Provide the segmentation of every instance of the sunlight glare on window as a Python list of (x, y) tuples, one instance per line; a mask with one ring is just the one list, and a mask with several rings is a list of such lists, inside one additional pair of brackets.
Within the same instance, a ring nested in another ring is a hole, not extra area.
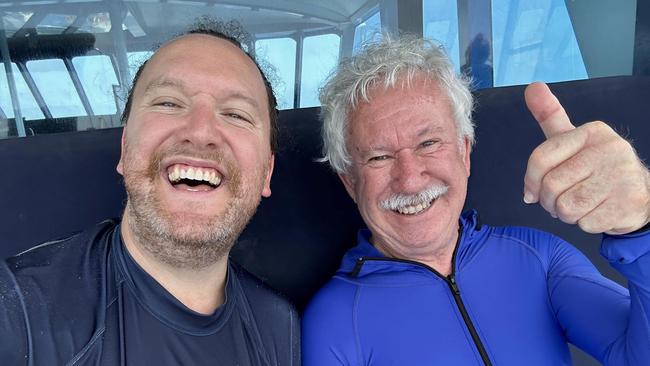
[(17, 30), (21, 29), (28, 20), (33, 16), (34, 12), (30, 11), (18, 11), (14, 12), (10, 11), (5, 11), (2, 17), (2, 24), (5, 30), (5, 33), (7, 37), (13, 36)]
[(69, 14), (47, 14), (45, 17), (36, 27), (38, 34), (60, 34), (74, 22), (77, 16)]
[(550, 0), (530, 2), (524, 2), (509, 0), (492, 0), (494, 86), (516, 85), (528, 83), (537, 80), (548, 82), (583, 79), (588, 77), (581, 53), (564, 0)]
[(255, 41), (255, 48), (257, 59), (268, 63), (271, 67), (269, 78), (275, 92), (279, 109), (288, 109), (294, 107), (295, 76), (296, 54), (296, 41), (291, 38), (269, 38)]
[[(12, 70), (16, 84), (16, 86), (21, 114), (23, 119), (27, 120), (44, 119), (44, 116), (35, 99), (28, 87), (20, 71), (14, 62), (12, 65)], [(7, 75), (3, 66), (0, 73), (0, 105), (7, 118), (15, 118), (13, 105), (7, 80)]]
[(107, 12), (99, 12), (97, 13), (89, 14), (86, 19), (83, 25), (79, 30), (79, 32), (94, 33), (106, 33), (110, 31), (111, 27), (110, 14)]
[(457, 72), (460, 72), (460, 59), (458, 29), (458, 21), (457, 2), (446, 0), (423, 0), (423, 25), (424, 37), (434, 41), (443, 47), (454, 65)]
[(30, 60), (26, 65), (37, 86), (54, 118), (66, 117), (83, 116), (87, 115), (64, 63), (61, 59)]
[(139, 67), (153, 55), (153, 51), (140, 51), (136, 52), (131, 52), (127, 53), (127, 60), (129, 69), (129, 73), (131, 78), (130, 82), (132, 82)]
[(90, 56), (82, 56), (73, 58), (72, 62), (91, 105), (94, 115), (108, 115), (117, 113), (117, 108), (113, 89), (113, 85), (119, 85), (111, 60), (108, 56), (102, 55), (94, 55)]
[(304, 38), (303, 43), (302, 68), (301, 69), (300, 107), (311, 107), (320, 105), (318, 97), (319, 89), (322, 85), (325, 79), (337, 64), (339, 59), (340, 47), (340, 36), (333, 34), (326, 34), (322, 35), (314, 36)]
[(379, 41), (381, 38), (381, 23), (380, 12), (378, 11), (369, 17), (363, 22), (359, 24), (355, 27), (354, 40), (353, 50), (353, 54), (356, 54), (362, 47), (366, 43)]

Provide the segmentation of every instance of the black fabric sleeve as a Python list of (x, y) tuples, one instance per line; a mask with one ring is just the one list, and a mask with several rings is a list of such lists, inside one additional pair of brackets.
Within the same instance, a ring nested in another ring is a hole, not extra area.
[(234, 271), (242, 287), (244, 297), (241, 305), (250, 310), (253, 322), (252, 326), (256, 329), (262, 343), (260, 348), (264, 349), (272, 366), (301, 366), (300, 351), (300, 322), (298, 313), (292, 304), (276, 291), (266, 285), (256, 277), (237, 265), (231, 262)]
[(0, 362), (4, 365), (32, 365), (32, 359), (30, 343), (29, 324), (29, 320), (25, 308), (25, 304), (23, 296), (13, 274), (4, 260), (0, 260)]

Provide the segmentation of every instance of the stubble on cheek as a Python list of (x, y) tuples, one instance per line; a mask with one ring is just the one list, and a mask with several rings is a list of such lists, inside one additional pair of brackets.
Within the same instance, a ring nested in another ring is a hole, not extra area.
[[(225, 180), (221, 183), (226, 189), (230, 190), (234, 198), (242, 198), (244, 194), (242, 186), (242, 176), (241, 172), (231, 160), (225, 159), (222, 153), (218, 150), (204, 151), (199, 151), (195, 149), (189, 149), (185, 147), (180, 146), (161, 151), (156, 151), (143, 172), (133, 171), (142, 178), (146, 178), (151, 183), (155, 182), (156, 178), (159, 174), (166, 175), (166, 172), (162, 172), (162, 161), (169, 156), (185, 156), (207, 161), (215, 162), (223, 171)], [(127, 153), (127, 157), (130, 155)]]
[[(144, 161), (133, 151), (126, 149), (124, 162), (125, 182), (129, 199), (127, 206), (131, 226), (142, 247), (162, 261), (175, 267), (200, 268), (213, 263), (227, 254), (241, 232), (256, 210), (261, 198), (259, 194), (265, 181), (267, 167), (257, 166), (245, 175), (241, 171), (233, 162), (224, 158), (218, 151), (198, 151), (181, 147), (177, 147), (155, 152), (149, 161)], [(162, 172), (162, 161), (168, 156), (186, 156), (216, 162), (227, 175), (220, 188), (231, 191), (230, 197), (227, 202), (202, 202), (199, 207), (187, 207), (186, 212), (169, 212), (157, 193), (157, 178), (166, 179), (166, 172)], [(217, 205), (223, 209), (207, 216), (193, 214), (204, 210), (206, 205)], [(246, 177), (251, 181), (243, 181)]]

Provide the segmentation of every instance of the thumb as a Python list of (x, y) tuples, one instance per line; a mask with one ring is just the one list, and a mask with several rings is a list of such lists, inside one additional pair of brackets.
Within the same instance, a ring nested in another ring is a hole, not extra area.
[(524, 93), (527, 106), (533, 116), (538, 122), (547, 139), (556, 135), (566, 132), (575, 128), (571, 122), (564, 109), (556, 97), (552, 93), (546, 84), (541, 82), (536, 82), (527, 86)]

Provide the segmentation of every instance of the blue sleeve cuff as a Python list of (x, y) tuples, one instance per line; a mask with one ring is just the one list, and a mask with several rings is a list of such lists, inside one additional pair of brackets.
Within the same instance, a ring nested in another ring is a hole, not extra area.
[(615, 235), (603, 234), (603, 237), (600, 250), (601, 255), (611, 263), (629, 264), (635, 261), (642, 256), (650, 253), (650, 224), (634, 232), (622, 235)]

